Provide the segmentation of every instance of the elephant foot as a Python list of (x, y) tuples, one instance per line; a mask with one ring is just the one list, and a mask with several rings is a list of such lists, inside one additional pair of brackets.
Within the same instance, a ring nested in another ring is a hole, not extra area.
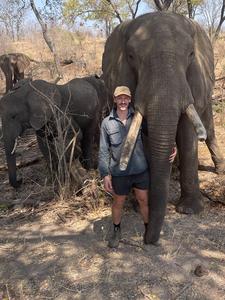
[(215, 164), (215, 172), (220, 175), (225, 174), (225, 159)]
[(158, 234), (151, 232), (150, 228), (149, 230), (147, 229), (144, 234), (143, 239), (144, 244), (149, 245), (151, 244), (157, 247), (160, 246), (159, 239), (159, 234), (157, 233)]
[(177, 205), (176, 206), (176, 210), (178, 213), (187, 214), (199, 214), (204, 208), (201, 194), (197, 194), (199, 195), (193, 195), (185, 197), (181, 197)]
[(20, 179), (15, 182), (10, 182), (11, 186), (16, 189), (20, 187), (22, 183), (22, 179)]

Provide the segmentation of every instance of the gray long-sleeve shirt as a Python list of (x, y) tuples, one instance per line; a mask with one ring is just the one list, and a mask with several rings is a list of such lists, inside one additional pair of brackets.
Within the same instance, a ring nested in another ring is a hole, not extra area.
[(100, 135), (100, 146), (99, 153), (98, 166), (101, 177), (111, 174), (113, 176), (117, 176), (132, 175), (141, 173), (145, 171), (148, 167), (147, 161), (145, 157), (141, 135), (141, 129), (139, 132), (135, 146), (132, 154), (127, 168), (124, 172), (119, 169), (119, 162), (123, 143), (128, 133), (131, 124), (132, 118), (134, 113), (132, 108), (129, 108), (126, 124), (124, 125), (119, 118), (114, 108), (109, 115), (102, 121)]

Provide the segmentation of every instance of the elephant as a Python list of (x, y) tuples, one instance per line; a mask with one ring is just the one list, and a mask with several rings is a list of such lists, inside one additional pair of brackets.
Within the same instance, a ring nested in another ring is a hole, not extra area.
[(196, 22), (185, 17), (171, 12), (154, 12), (142, 15), (133, 20), (129, 20), (118, 25), (107, 39), (104, 50), (102, 62), (103, 77), (107, 89), (111, 95), (116, 86), (126, 86), (130, 88), (135, 109), (135, 116), (122, 153), (120, 163), (121, 169), (125, 169), (123, 160), (127, 162), (135, 141), (129, 138), (138, 134), (133, 128), (139, 129), (138, 124), (141, 124), (142, 117), (146, 120), (148, 133), (147, 140), (147, 156), (149, 163), (150, 182), (149, 199), (149, 220), (148, 227), (144, 242), (148, 244), (158, 243), (165, 216), (168, 197), (171, 168), (168, 158), (175, 143), (179, 151), (181, 196), (176, 206), (177, 212), (189, 214), (202, 212), (203, 207), (202, 196), (199, 188), (198, 169), (198, 148), (197, 133), (201, 139), (205, 139), (217, 171), (224, 172), (225, 166), (225, 161), (219, 149), (215, 136), (213, 120), (211, 97), (214, 84), (214, 60), (212, 46), (205, 32)]
[(76, 131), (77, 133), (80, 129), (81, 134), (78, 134), (81, 146), (83, 166), (87, 169), (94, 167), (94, 163), (92, 159), (92, 154), (95, 132), (98, 131), (98, 127), (101, 117), (101, 112), (104, 105), (106, 95), (103, 81), (95, 76), (80, 78), (76, 78), (63, 85), (58, 85), (41, 80), (30, 81), (11, 91), (1, 98), (0, 103), (0, 112), (2, 120), (2, 124), (3, 140), (8, 168), (9, 182), (14, 188), (20, 187), (22, 181), (17, 179), (15, 145), (16, 139), (28, 128), (32, 128), (35, 130), (39, 147), (47, 161), (48, 165), (52, 162), (55, 171), (57, 169), (58, 160), (54, 146), (54, 140), (58, 137), (57, 124), (61, 122), (64, 129), (69, 123), (69, 128), (66, 140), (68, 146)]
[(31, 59), (26, 55), (21, 53), (8, 53), (10, 54), (5, 54), (0, 56), (0, 67), (2, 70), (5, 76), (6, 80), (6, 93), (10, 90), (12, 89), (13, 85), (19, 81), (20, 80), (24, 78), (24, 70), (29, 66), (31, 61), (35, 61)]

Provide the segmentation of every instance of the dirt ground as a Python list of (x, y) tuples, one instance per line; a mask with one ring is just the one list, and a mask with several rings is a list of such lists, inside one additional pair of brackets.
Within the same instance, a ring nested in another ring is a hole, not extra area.
[[(46, 167), (31, 131), (19, 142), (17, 163), (21, 166), (19, 173), (23, 178), (23, 186), (16, 191), (9, 186), (4, 161), (4, 156), (2, 144), (0, 156), (1, 160), (0, 181), (1, 194), (0, 205), (0, 299), (14, 300), (21, 299), (95, 299), (99, 300), (120, 299), (157, 300), (180, 299), (225, 299), (225, 205), (225, 175), (215, 175), (207, 148), (204, 144), (199, 144), (199, 154), (201, 166), (199, 173), (201, 190), (204, 196), (204, 212), (197, 216), (182, 215), (175, 212), (173, 204), (169, 203), (159, 247), (143, 245), (142, 238), (144, 228), (139, 213), (134, 211), (129, 201), (126, 207), (122, 223), (123, 238), (117, 251), (107, 248), (107, 239), (111, 229), (110, 206), (111, 199), (102, 191), (101, 182), (93, 175), (87, 180), (79, 193), (74, 193), (68, 201), (54, 200), (54, 194), (46, 178)], [(223, 153), (225, 148), (225, 128), (219, 114), (215, 116), (217, 137)], [(178, 174), (174, 173), (171, 180), (170, 202), (176, 201), (179, 196)]]

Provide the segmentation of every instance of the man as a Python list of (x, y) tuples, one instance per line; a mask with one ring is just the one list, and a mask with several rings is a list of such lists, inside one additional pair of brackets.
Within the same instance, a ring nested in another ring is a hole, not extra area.
[[(128, 87), (124, 86), (118, 86), (114, 92), (114, 100), (115, 108), (111, 111), (110, 115), (103, 120), (101, 127), (99, 157), (99, 170), (104, 183), (104, 187), (106, 191), (113, 194), (112, 214), (112, 218), (114, 226), (113, 235), (110, 237), (108, 245), (111, 248), (117, 248), (121, 237), (121, 230), (120, 226), (123, 206), (127, 196), (132, 188), (134, 189), (135, 196), (139, 204), (141, 213), (145, 227), (145, 233), (146, 233), (148, 222), (148, 193), (149, 181), (148, 166), (143, 147), (141, 136), (141, 132), (139, 132), (137, 140), (130, 160), (127, 168), (124, 172), (119, 169), (119, 163), (121, 152), (123, 142), (127, 135), (129, 130), (134, 112), (130, 106), (131, 100), (131, 93)], [(176, 154), (176, 149), (171, 155), (169, 159), (172, 163)]]

